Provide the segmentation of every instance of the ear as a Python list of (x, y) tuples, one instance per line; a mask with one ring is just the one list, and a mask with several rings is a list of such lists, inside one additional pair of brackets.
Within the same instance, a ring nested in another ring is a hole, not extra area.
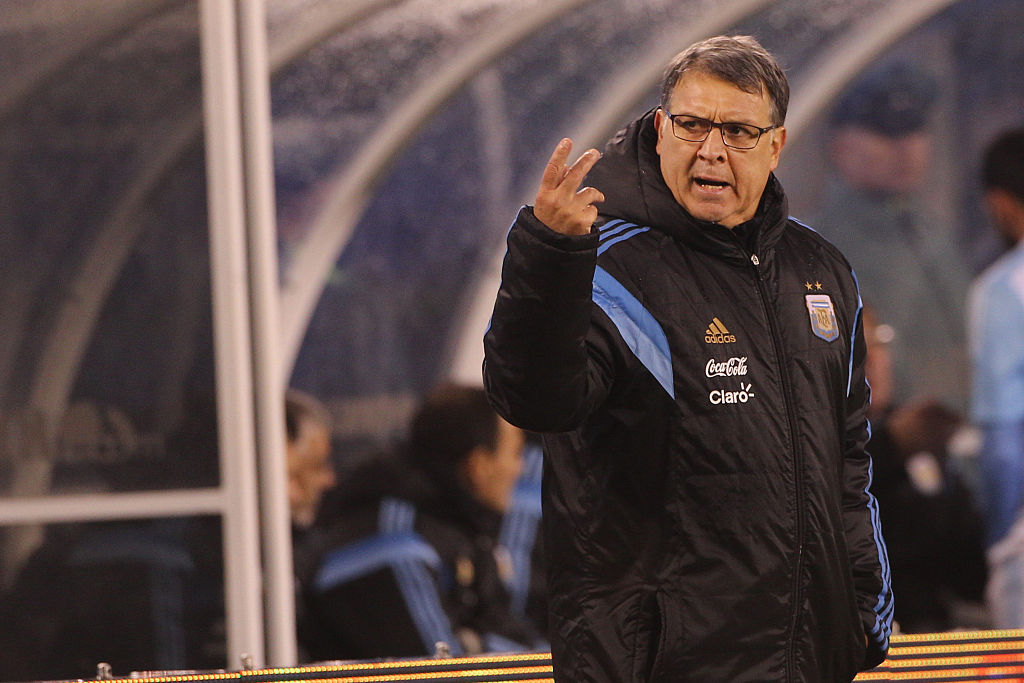
[(771, 153), (770, 170), (774, 171), (777, 167), (780, 159), (781, 152), (786, 142), (787, 136), (787, 129), (783, 126), (771, 131), (770, 149)]
[(1004, 220), (1012, 213), (1014, 202), (1013, 198), (1004, 190), (1000, 188), (994, 188), (986, 191), (984, 195), (984, 199), (988, 209), (997, 221)]
[(657, 138), (656, 151), (661, 155), (661, 146), (665, 128), (664, 124), (667, 119), (664, 109), (658, 107), (655, 111), (655, 115), (653, 123), (657, 133)]
[(1011, 193), (1001, 188), (995, 188), (985, 191), (984, 200), (993, 222), (998, 230), (1014, 243), (1024, 238), (1024, 203)]

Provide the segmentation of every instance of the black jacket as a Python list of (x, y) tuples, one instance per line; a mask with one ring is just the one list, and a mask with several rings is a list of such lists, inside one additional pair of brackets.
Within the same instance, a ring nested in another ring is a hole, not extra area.
[(871, 476), (866, 409), (868, 403), (858, 291), (846, 259), (822, 237), (787, 217), (787, 199), (772, 175), (754, 219), (732, 230), (695, 220), (674, 200), (659, 171), (651, 112), (615, 137), (587, 181), (606, 193), (601, 228), (581, 237), (556, 235), (524, 208), (509, 233), (502, 282), (485, 342), (484, 379), (494, 405), (509, 422), (545, 434), (544, 529), (549, 570), (550, 634), (558, 681), (801, 681), (828, 683), (852, 679), (857, 671), (880, 663), (887, 648), (893, 610), (876, 502), (868, 492)]
[(445, 642), (454, 656), (491, 651), (525, 650), (543, 646), (543, 641), (531, 627), (511, 614), (505, 581), (512, 570), (498, 541), (502, 517), (459, 490), (439, 487), (404, 460), (378, 459), (350, 473), (325, 502), (319, 525), (308, 533), (296, 555), (300, 643), (308, 660), (367, 659), (401, 656), (433, 656), (437, 642)]

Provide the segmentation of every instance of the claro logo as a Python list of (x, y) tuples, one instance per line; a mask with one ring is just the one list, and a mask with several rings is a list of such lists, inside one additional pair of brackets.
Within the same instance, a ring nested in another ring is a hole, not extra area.
[(755, 396), (752, 390), (752, 384), (740, 382), (740, 391), (715, 390), (711, 391), (709, 395), (710, 403), (714, 405), (746, 403)]
[(734, 343), (737, 341), (735, 336), (731, 334), (722, 322), (716, 316), (706, 330), (705, 335), (705, 342), (709, 344), (719, 344)]

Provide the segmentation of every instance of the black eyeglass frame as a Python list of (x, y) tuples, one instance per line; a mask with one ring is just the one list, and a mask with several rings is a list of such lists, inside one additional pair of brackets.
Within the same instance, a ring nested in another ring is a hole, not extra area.
[[(767, 127), (760, 127), (753, 124), (741, 122), (715, 122), (705, 118), (687, 114), (674, 114), (663, 108), (662, 110), (670, 121), (672, 131), (674, 136), (681, 140), (688, 142), (704, 142), (716, 127), (719, 131), (724, 145), (732, 149), (747, 150), (756, 148), (762, 136), (769, 131), (779, 128), (784, 124), (774, 124)], [(747, 127), (758, 131), (758, 136), (750, 147), (738, 147), (726, 141), (723, 126), (732, 125)], [(687, 139), (680, 136), (676, 129), (675, 118), (684, 116), (699, 121), (707, 123), (709, 127), (707, 133), (699, 139)]]

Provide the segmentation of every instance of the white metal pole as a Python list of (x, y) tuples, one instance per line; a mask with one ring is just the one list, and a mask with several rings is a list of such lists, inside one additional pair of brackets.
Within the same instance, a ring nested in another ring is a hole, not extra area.
[(215, 488), (203, 489), (178, 489), (166, 491), (151, 491), (120, 493), (73, 494), (53, 495), (0, 499), (0, 526), (112, 520), (119, 519), (147, 519), (206, 514), (221, 515), (225, 509), (223, 490)]
[(279, 304), (278, 263), (273, 172), (269, 72), (264, 0), (236, 0), (239, 14), (243, 134), (244, 138), (251, 292), (257, 452), (260, 466), (260, 493), (265, 583), (268, 664), (272, 666), (290, 666), (297, 663), (294, 582), (290, 517), (288, 494), (283, 401), (285, 382), (279, 347)]
[(204, 121), (211, 260), (211, 269), (221, 483), (227, 502), (224, 518), (225, 597), (227, 624), (227, 650), (229, 659), (248, 655), (255, 666), (264, 666), (263, 600), (261, 575), (252, 392), (252, 373), (243, 173), (236, 16), (233, 0), (200, 0), (200, 28), (204, 106)]

